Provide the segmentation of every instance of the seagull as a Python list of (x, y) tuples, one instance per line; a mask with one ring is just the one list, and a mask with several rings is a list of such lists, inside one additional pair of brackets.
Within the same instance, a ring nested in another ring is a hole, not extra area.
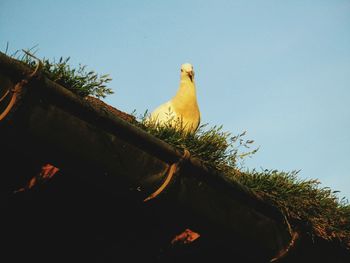
[(150, 119), (158, 124), (169, 124), (179, 130), (191, 133), (196, 131), (199, 125), (200, 121), (200, 113), (197, 101), (196, 92), (196, 87), (194, 79), (194, 72), (193, 67), (190, 63), (186, 63), (181, 65), (180, 84), (177, 92), (175, 96), (169, 101), (161, 105), (154, 110), (150, 115)]

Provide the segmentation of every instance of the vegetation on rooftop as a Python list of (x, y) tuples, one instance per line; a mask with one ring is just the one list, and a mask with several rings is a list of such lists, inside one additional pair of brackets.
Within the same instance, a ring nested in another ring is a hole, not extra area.
[(255, 154), (259, 149), (250, 149), (250, 146), (255, 142), (252, 140), (245, 140), (244, 138), (246, 131), (234, 136), (233, 136), (228, 132), (223, 131), (222, 126), (215, 126), (209, 128), (207, 124), (201, 125), (199, 127), (195, 133), (188, 133), (173, 126), (170, 120), (168, 124), (162, 125), (158, 125), (156, 122), (149, 120), (147, 111), (144, 115), (139, 117), (135, 116), (135, 120), (139, 120), (135, 124), (149, 133), (170, 144), (180, 149), (189, 149), (192, 155), (202, 160), (205, 165), (220, 171), (225, 171), (227, 168), (241, 166), (244, 158)]
[(34, 56), (35, 52), (32, 48), (28, 50), (16, 51), (11, 56), (34, 69), (38, 63), (41, 63), (41, 72), (50, 79), (61, 85), (82, 97), (91, 96), (99, 98), (104, 98), (108, 95), (113, 94), (113, 90), (107, 87), (106, 84), (112, 80), (108, 74), (100, 75), (92, 70), (88, 70), (86, 65), (79, 64), (77, 68), (70, 67), (70, 57), (65, 58), (61, 57), (56, 61), (55, 59), (51, 60), (45, 58), (39, 59)]
[(312, 237), (317, 236), (326, 240), (339, 242), (345, 248), (350, 249), (350, 206), (348, 202), (345, 198), (340, 199), (337, 195), (338, 191), (333, 191), (329, 188), (320, 186), (321, 182), (316, 179), (306, 180), (299, 179), (297, 171), (287, 172), (283, 172), (275, 170), (264, 170), (260, 172), (254, 170), (252, 171), (243, 171), (238, 175), (233, 173), (228, 176), (248, 187), (269, 203), (279, 208), (279, 209), (291, 224), (293, 226), (303, 230)]
[(268, 203), (278, 208), (284, 216), (291, 227), (301, 229), (313, 238), (316, 236), (329, 241), (337, 242), (346, 248), (350, 250), (350, 205), (345, 198), (339, 199), (337, 191), (333, 191), (327, 187), (322, 187), (317, 179), (307, 180), (299, 179), (297, 171), (287, 172), (272, 170), (249, 170), (244, 167), (244, 159), (253, 155), (257, 152), (258, 148), (250, 149), (255, 141), (244, 139), (245, 132), (233, 136), (229, 133), (222, 130), (222, 126), (210, 128), (206, 125), (202, 125), (195, 133), (188, 133), (169, 124), (160, 125), (148, 119), (147, 112), (143, 116), (139, 117), (137, 125), (149, 133), (163, 140), (181, 150), (188, 149), (192, 156), (199, 158), (208, 166), (225, 174), (229, 179), (243, 184)]

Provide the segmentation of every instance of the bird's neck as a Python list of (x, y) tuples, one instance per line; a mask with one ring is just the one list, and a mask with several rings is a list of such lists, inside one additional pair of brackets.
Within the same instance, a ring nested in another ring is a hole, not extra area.
[(183, 105), (189, 105), (187, 106), (196, 105), (197, 103), (196, 92), (195, 83), (193, 82), (188, 78), (189, 79), (181, 79), (179, 88), (177, 92), (177, 93), (173, 99), (173, 101), (174, 103), (179, 102)]

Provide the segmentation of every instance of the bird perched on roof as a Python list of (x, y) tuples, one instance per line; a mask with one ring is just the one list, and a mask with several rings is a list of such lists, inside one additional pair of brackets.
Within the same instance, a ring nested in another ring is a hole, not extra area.
[(175, 96), (169, 101), (163, 104), (158, 107), (151, 113), (150, 118), (151, 120), (155, 121), (159, 124), (163, 124), (165, 123), (170, 124), (176, 128), (183, 130), (187, 132), (194, 132), (198, 128), (200, 121), (200, 113), (197, 101), (196, 92), (196, 87), (194, 79), (194, 74), (193, 67), (190, 63), (186, 63), (181, 66), (181, 75), (180, 84), (178, 90)]

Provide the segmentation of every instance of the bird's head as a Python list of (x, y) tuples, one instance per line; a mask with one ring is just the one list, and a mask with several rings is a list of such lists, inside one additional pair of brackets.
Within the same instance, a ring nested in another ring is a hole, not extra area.
[(187, 63), (181, 65), (181, 76), (188, 76), (190, 79), (192, 83), (194, 79), (194, 73), (193, 66), (191, 64)]

